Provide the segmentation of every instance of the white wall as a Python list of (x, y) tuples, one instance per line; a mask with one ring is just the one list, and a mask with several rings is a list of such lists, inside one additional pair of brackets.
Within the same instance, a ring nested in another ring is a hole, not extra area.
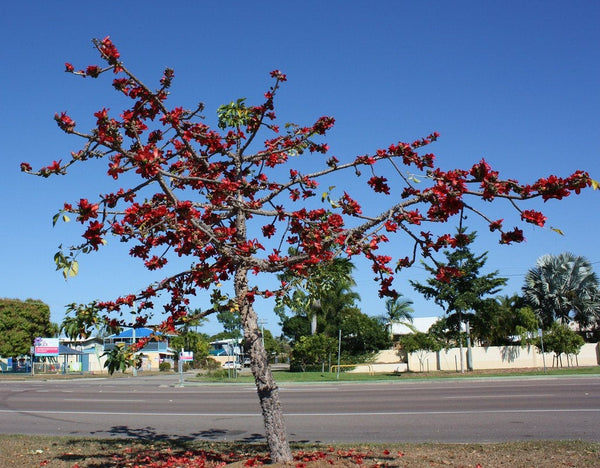
[[(505, 346), (505, 347), (472, 347), (473, 366), (474, 370), (491, 369), (534, 368), (543, 368), (543, 355), (534, 347)], [(439, 351), (439, 359), (435, 352), (419, 353), (411, 353), (408, 357), (408, 367), (410, 371), (417, 372), (431, 370), (444, 370), (455, 371), (460, 370), (460, 348)], [(563, 367), (572, 366), (591, 366), (600, 365), (600, 343), (586, 343), (577, 356), (570, 355), (568, 359), (563, 354), (562, 361)], [(546, 366), (551, 367), (555, 365), (553, 353), (545, 353)], [(465, 369), (467, 368), (466, 353), (466, 346), (463, 351)], [(424, 365), (421, 369), (421, 360)]]

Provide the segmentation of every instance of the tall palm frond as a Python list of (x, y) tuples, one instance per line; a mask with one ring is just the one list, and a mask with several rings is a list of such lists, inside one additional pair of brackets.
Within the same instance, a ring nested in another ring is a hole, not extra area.
[(599, 318), (600, 306), (600, 295), (598, 278), (589, 261), (583, 257), (568, 253), (563, 253), (556, 256), (552, 255), (545, 255), (539, 258), (534, 268), (530, 269), (525, 278), (525, 284), (522, 289), (527, 303), (537, 312), (546, 328), (554, 321), (558, 321), (564, 324), (573, 320), (583, 328), (587, 327)]

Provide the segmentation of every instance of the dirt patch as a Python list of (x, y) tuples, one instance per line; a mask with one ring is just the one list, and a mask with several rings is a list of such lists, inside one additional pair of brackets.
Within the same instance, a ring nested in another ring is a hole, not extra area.
[[(0, 466), (25, 468), (45, 466), (54, 468), (147, 467), (207, 467), (228, 466), (235, 467), (258, 466), (269, 463), (265, 445), (226, 443), (162, 441), (158, 442), (108, 439), (73, 438), (38, 436), (12, 436), (0, 435)], [(532, 467), (541, 468), (572, 467), (596, 467), (600, 465), (600, 443), (575, 441), (565, 442), (544, 441), (495, 444), (403, 444), (340, 446), (293, 446), (295, 459), (293, 466), (311, 468), (338, 466), (399, 467)]]

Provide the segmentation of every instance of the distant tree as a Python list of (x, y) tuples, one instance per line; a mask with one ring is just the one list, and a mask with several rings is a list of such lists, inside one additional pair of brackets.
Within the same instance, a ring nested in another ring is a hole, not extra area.
[(238, 313), (228, 310), (224, 310), (217, 313), (217, 320), (223, 327), (225, 335), (230, 338), (242, 338), (242, 326), (241, 319)]
[(418, 332), (417, 332), (402, 336), (399, 340), (399, 353), (404, 352), (408, 354), (415, 353), (419, 361), (420, 367), (420, 371), (424, 370), (425, 361), (424, 360), (428, 352), (436, 352), (443, 349), (443, 344), (434, 334)]
[(531, 342), (533, 334), (538, 328), (538, 322), (535, 314), (531, 308), (527, 306), (522, 298), (516, 295), (510, 296), (500, 296), (484, 300), (471, 320), (471, 331), (472, 337), (484, 346), (502, 346), (520, 344), (526, 344)]
[(279, 279), (287, 284), (285, 294), (277, 296), (275, 310), (284, 323), (288, 317), (285, 312), (289, 311), (296, 315), (306, 317), (310, 325), (310, 334), (316, 334), (319, 330), (319, 321), (323, 325), (346, 307), (354, 307), (355, 301), (361, 297), (351, 289), (356, 285), (351, 273), (355, 267), (348, 259), (338, 257), (329, 263), (320, 263), (312, 266), (301, 274), (299, 274), (291, 269), (279, 275)]
[[(475, 232), (467, 234), (464, 228), (459, 228), (456, 237), (456, 249), (443, 251), (447, 260), (444, 264), (434, 267), (424, 264), (425, 268), (430, 275), (425, 284), (414, 281), (409, 281), (415, 290), (428, 299), (433, 299), (435, 303), (445, 310), (447, 318), (447, 326), (455, 330), (460, 330), (460, 322), (471, 319), (476, 311), (485, 306), (486, 298), (497, 293), (508, 280), (499, 276), (497, 271), (486, 274), (479, 273), (487, 261), (487, 252), (477, 256), (468, 248), (476, 236)], [(451, 276), (439, 275), (440, 268), (453, 272)]]
[(194, 361), (202, 362), (209, 354), (210, 349), (209, 338), (204, 334), (199, 333), (192, 330), (181, 329), (177, 331), (177, 335), (170, 338), (169, 343), (170, 347), (178, 352), (182, 349), (186, 351), (190, 351), (194, 353)]
[(282, 334), (293, 342), (297, 342), (302, 336), (307, 336), (311, 334), (311, 321), (306, 315), (293, 315), (288, 317), (284, 316), (281, 322)]
[(50, 310), (49, 306), (41, 301), (32, 299), (28, 299), (24, 301), (17, 299), (0, 299), (0, 356), (9, 357), (13, 357), (25, 354), (29, 354), (30, 348), (33, 344), (36, 337), (52, 337), (57, 336), (58, 332), (57, 326), (50, 321)]
[[(569, 355), (578, 354), (585, 342), (582, 337), (572, 330), (565, 324), (557, 322), (553, 322), (547, 331), (543, 333), (543, 346), (545, 352), (553, 352), (557, 363), (560, 361), (562, 367), (562, 354)], [(541, 351), (542, 347), (541, 338), (538, 337), (535, 341), (535, 346)]]
[(456, 347), (459, 343), (459, 330), (453, 328), (448, 325), (448, 320), (446, 317), (442, 317), (431, 325), (427, 333), (445, 349)]
[[(297, 344), (300, 338), (309, 334), (321, 334), (337, 341), (339, 330), (342, 332), (342, 352), (347, 355), (355, 356), (389, 347), (389, 339), (386, 335), (385, 328), (378, 320), (362, 313), (356, 304), (360, 297), (353, 289), (355, 282), (352, 276), (353, 264), (346, 259), (336, 258), (334, 262), (314, 265), (307, 276), (298, 276), (290, 272), (280, 278), (288, 283), (287, 294), (278, 298), (276, 310), (282, 321), (282, 330), (285, 335), (293, 339), (292, 348)], [(288, 318), (285, 311), (290, 311), (295, 314)]]
[(289, 346), (283, 341), (275, 337), (272, 332), (268, 329), (264, 329), (263, 337), (266, 351), (270, 357), (281, 355), (289, 352)]
[(526, 275), (523, 290), (524, 298), (540, 318), (544, 328), (550, 327), (555, 320), (565, 324), (574, 321), (583, 329), (597, 322), (600, 317), (600, 294), (598, 278), (589, 261), (584, 257), (575, 255), (571, 253), (562, 253), (556, 256), (552, 255), (544, 255), (537, 260), (536, 264)]
[(335, 354), (337, 350), (337, 342), (334, 338), (321, 334), (315, 334), (317, 335), (302, 336), (292, 349), (291, 362), (291, 368), (295, 367), (300, 369), (304, 372), (310, 367), (318, 365), (322, 367), (329, 361), (330, 356)]
[(336, 340), (338, 335), (338, 330), (341, 330), (341, 340), (342, 352), (351, 356), (358, 356), (390, 348), (391, 342), (389, 335), (384, 325), (375, 317), (368, 316), (356, 308), (348, 308), (341, 314), (339, 323), (333, 323), (326, 330), (326, 334)]
[(388, 298), (385, 303), (385, 307), (386, 313), (380, 316), (380, 320), (389, 327), (390, 337), (392, 337), (392, 323), (398, 323), (406, 325), (408, 324), (412, 324), (413, 320), (413, 301), (407, 298), (404, 298), (400, 292), (396, 298)]

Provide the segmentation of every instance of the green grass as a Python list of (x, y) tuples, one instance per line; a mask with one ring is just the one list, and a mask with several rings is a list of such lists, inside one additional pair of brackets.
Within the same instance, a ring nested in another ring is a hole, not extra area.
[[(289, 382), (293, 383), (330, 382), (354, 382), (387, 381), (422, 380), (435, 379), (445, 379), (450, 378), (454, 379), (500, 377), (545, 376), (596, 375), (600, 375), (600, 366), (588, 367), (547, 369), (546, 373), (542, 369), (534, 370), (525, 369), (480, 371), (470, 372), (462, 374), (455, 372), (404, 373), (399, 374), (389, 373), (383, 373), (371, 375), (362, 373), (355, 373), (341, 372), (338, 379), (337, 373), (321, 372), (294, 372), (275, 370), (273, 374), (275, 380), (279, 383)], [(207, 375), (199, 375), (185, 380), (201, 382), (228, 382), (253, 383), (253, 378), (246, 369), (236, 377), (218, 377)]]

